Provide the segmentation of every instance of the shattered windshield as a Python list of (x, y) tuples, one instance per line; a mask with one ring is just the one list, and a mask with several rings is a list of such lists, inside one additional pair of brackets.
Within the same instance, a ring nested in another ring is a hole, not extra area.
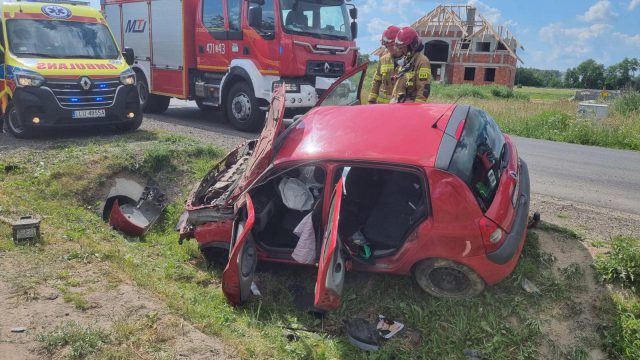
[(9, 47), (13, 54), (20, 57), (55, 58), (118, 59), (120, 55), (117, 47), (109, 30), (106, 25), (95, 23), (71, 21), (19, 19), (19, 20), (7, 20), (7, 28)]
[(350, 40), (352, 39), (348, 13), (345, 5), (343, 1), (329, 0), (280, 0), (280, 8), (284, 32), (310, 36), (318, 38)]

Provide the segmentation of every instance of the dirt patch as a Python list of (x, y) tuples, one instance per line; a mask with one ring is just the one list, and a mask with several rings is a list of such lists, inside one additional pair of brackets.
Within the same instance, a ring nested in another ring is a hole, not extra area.
[[(59, 358), (65, 354), (65, 348), (59, 349), (53, 354), (47, 354), (37, 339), (37, 334), (45, 334), (66, 323), (73, 322), (86, 327), (96, 327), (110, 334), (111, 343), (129, 350), (141, 358), (156, 358), (159, 352), (166, 357), (177, 359), (225, 359), (234, 358), (233, 353), (222, 344), (219, 339), (204, 334), (182, 319), (172, 314), (161, 301), (146, 291), (122, 280), (102, 263), (86, 263), (79, 266), (47, 269), (57, 275), (45, 276), (14, 256), (10, 260), (5, 253), (0, 264), (0, 351), (3, 359), (39, 359), (45, 357)], [(21, 326), (27, 330), (18, 334), (10, 330)], [(144, 338), (153, 340), (153, 346), (145, 347)], [(138, 338), (143, 340), (122, 340), (124, 335)], [(113, 350), (106, 347), (104, 351)]]

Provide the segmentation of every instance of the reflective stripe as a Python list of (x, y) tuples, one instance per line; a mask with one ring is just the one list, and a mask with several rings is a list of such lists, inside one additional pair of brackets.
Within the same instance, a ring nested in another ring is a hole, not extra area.
[(369, 96), (368, 101), (375, 101), (378, 97), (378, 95), (377, 94), (371, 93)]
[(390, 102), (390, 99), (385, 98), (381, 97), (378, 97), (377, 102), (377, 103), (382, 104), (384, 103), (385, 104)]
[(415, 99), (415, 102), (418, 103), (426, 103), (429, 101), (426, 99)]
[(425, 80), (430, 78), (431, 76), (431, 72), (430, 68), (422, 67), (424, 68), (420, 68), (418, 72), (418, 78), (422, 80)]
[(381, 71), (385, 72), (386, 70), (387, 72), (393, 69), (393, 64), (381, 64)]
[(410, 79), (414, 77), (415, 76), (415, 72), (414, 71), (410, 71), (406, 73), (405, 76)]
[(381, 75), (380, 75), (376, 73), (374, 76), (374, 80), (377, 81), (383, 80), (382, 79)]

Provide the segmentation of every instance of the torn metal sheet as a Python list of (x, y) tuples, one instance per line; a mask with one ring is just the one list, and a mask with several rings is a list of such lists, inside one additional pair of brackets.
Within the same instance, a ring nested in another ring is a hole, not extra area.
[(167, 203), (165, 194), (156, 186), (142, 186), (136, 182), (131, 180), (121, 178), (116, 180), (115, 186), (111, 189), (103, 210), (103, 218), (114, 228), (128, 235), (137, 236), (142, 236), (155, 223), (162, 213)]

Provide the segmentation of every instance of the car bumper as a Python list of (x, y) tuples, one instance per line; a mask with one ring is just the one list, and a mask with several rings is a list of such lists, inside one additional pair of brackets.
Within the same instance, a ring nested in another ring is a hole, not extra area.
[[(132, 85), (127, 86), (120, 86), (116, 92), (113, 103), (109, 106), (91, 109), (105, 109), (105, 117), (87, 118), (73, 118), (73, 111), (84, 109), (74, 109), (62, 107), (50, 89), (46, 88), (17, 88), (14, 93), (13, 102), (24, 127), (35, 128), (98, 125), (118, 125), (140, 120), (142, 116), (137, 89)], [(40, 119), (39, 123), (35, 124), (32, 119), (36, 117)], [(134, 118), (127, 118), (128, 113), (134, 113)]]

